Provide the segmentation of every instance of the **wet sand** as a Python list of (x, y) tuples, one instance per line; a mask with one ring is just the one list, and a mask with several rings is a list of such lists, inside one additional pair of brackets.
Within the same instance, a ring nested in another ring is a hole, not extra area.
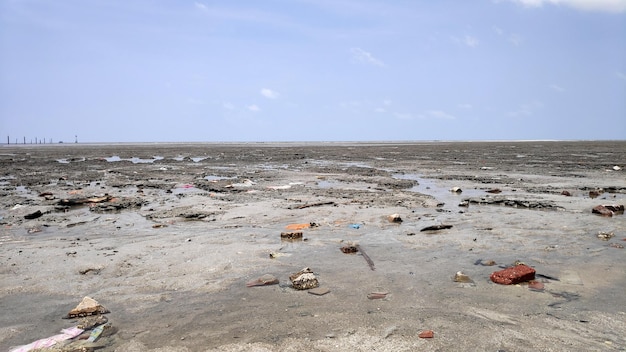
[[(0, 351), (53, 335), (76, 322), (61, 318), (85, 296), (93, 297), (111, 311), (107, 316), (114, 330), (83, 350), (114, 351), (526, 351), (626, 351), (626, 249), (626, 215), (603, 217), (591, 212), (599, 204), (626, 204), (626, 141), (613, 142), (327, 143), (51, 145), (5, 145), (0, 148)], [(544, 290), (533, 290), (525, 283), (509, 286), (491, 283), (490, 274), (518, 261), (535, 268)], [(328, 293), (319, 297), (290, 287), (289, 275), (309, 266)], [(313, 223), (318, 226), (303, 229), (302, 241), (281, 241), (281, 234), (293, 223)], [(276, 276), (280, 284), (246, 288), (246, 283), (267, 273)], [(362, 254), (343, 254), (340, 247), (357, 243), (375, 264), (372, 271)], [(453, 281), (458, 270), (471, 277), (472, 284)], [(436, 231), (419, 231), (427, 226), (445, 224), (453, 227)], [(434, 330), (434, 338), (424, 340), (417, 335), (424, 330)], [(69, 205), (62, 200), (81, 201), (106, 196), (97, 201)], [(367, 299), (372, 292), (387, 292), (383, 299)], [(397, 213), (403, 221), (393, 224), (386, 217)], [(614, 233), (614, 237), (602, 241), (598, 233)], [(24, 219), (38, 210), (43, 214), (35, 219)], [(79, 351), (68, 344), (64, 351)], [(462, 193), (449, 191), (458, 186)], [(494, 260), (495, 266), (481, 265)]]

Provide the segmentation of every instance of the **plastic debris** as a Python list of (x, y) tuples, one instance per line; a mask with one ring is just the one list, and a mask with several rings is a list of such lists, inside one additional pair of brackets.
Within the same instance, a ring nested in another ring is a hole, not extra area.
[(50, 347), (60, 342), (68, 340), (74, 338), (85, 331), (77, 327), (73, 327), (65, 329), (61, 330), (61, 334), (56, 335), (46, 338), (35, 341), (29, 344), (18, 347), (9, 352), (24, 352)]
[(350, 224), (349, 227), (353, 229), (358, 229), (362, 226), (360, 224), (356, 224), (356, 223), (354, 224)]

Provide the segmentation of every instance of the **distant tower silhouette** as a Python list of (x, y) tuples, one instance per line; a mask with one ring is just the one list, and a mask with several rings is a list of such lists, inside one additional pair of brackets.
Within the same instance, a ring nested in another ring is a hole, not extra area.
[(75, 135), (75, 143), (78, 143), (77, 135)]

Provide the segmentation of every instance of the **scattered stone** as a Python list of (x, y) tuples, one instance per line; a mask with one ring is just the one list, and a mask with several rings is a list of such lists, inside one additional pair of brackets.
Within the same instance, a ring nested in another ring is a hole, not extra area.
[(565, 190), (564, 189), (561, 193), (561, 195), (567, 196), (571, 196), (571, 193), (569, 191)]
[(378, 299), (383, 299), (387, 297), (388, 293), (389, 292), (372, 292), (367, 295), (367, 298), (371, 300)]
[(505, 285), (510, 285), (528, 281), (535, 279), (535, 273), (536, 271), (532, 268), (524, 264), (519, 264), (491, 274), (490, 279), (495, 283)]
[(616, 214), (623, 214), (624, 212), (624, 205), (598, 205), (592, 209), (592, 213), (597, 214), (604, 216), (611, 217)]
[(277, 284), (279, 283), (279, 279), (274, 276), (270, 274), (265, 274), (260, 277), (256, 279), (247, 282), (246, 285), (247, 287), (264, 286)]
[(420, 232), (429, 231), (436, 231), (445, 229), (449, 229), (453, 227), (453, 225), (446, 225), (443, 224), (439, 225), (434, 225), (426, 227), (421, 229)]
[(289, 230), (295, 231), (302, 230), (308, 228), (313, 227), (312, 225), (316, 226), (316, 224), (314, 223), (303, 223), (301, 224), (290, 224), (286, 226), (286, 229)]
[(306, 290), (318, 287), (319, 285), (318, 279), (315, 276), (310, 268), (306, 267), (300, 271), (291, 275), (289, 278), (292, 283), (292, 287), (297, 290)]
[(611, 168), (615, 171), (620, 171), (621, 169), (621, 167), (616, 165)]
[(490, 189), (485, 192), (493, 194), (498, 194), (502, 192), (500, 189), (496, 188), (492, 189)]
[(421, 332), (418, 335), (419, 338), (433, 338), (434, 336), (434, 332), (431, 330), (425, 330)]
[(89, 330), (99, 325), (102, 325), (107, 323), (108, 322), (108, 318), (106, 316), (102, 315), (94, 315), (96, 316), (92, 316), (81, 318), (79, 320), (77, 327), (83, 330)]
[(90, 297), (86, 296), (76, 307), (69, 312), (65, 318), (85, 317), (87, 316), (110, 313), (110, 311), (100, 304), (94, 299)]
[(454, 282), (465, 283), (474, 283), (474, 281), (467, 275), (466, 275), (460, 271), (458, 271), (455, 275), (453, 279)]
[(340, 250), (344, 253), (349, 254), (356, 253), (358, 252), (358, 248), (355, 246), (351, 245), (347, 245), (340, 248)]
[(589, 197), (593, 199), (599, 197), (602, 192), (603, 194), (603, 192), (596, 190), (592, 190), (590, 191), (589, 192)]
[(303, 232), (299, 231), (295, 231), (297, 232), (282, 232), (280, 235), (281, 239), (284, 240), (297, 240), (302, 239), (303, 235)]
[(323, 287), (319, 287), (315, 288), (308, 290), (308, 293), (315, 295), (320, 296), (324, 295), (330, 292), (330, 289)]
[(454, 187), (450, 189), (450, 192), (459, 194), (463, 192), (461, 188), (459, 187)]
[(25, 215), (24, 218), (28, 220), (35, 219), (40, 217), (44, 214), (39, 210), (35, 211), (35, 212)]
[(614, 237), (614, 233), (610, 232), (612, 233), (605, 232), (601, 232), (597, 234), (597, 237), (602, 240), (607, 241)]
[(403, 221), (399, 214), (392, 214), (387, 217), (387, 218), (389, 222), (394, 223), (402, 223)]
[(533, 280), (529, 282), (529, 288), (530, 290), (542, 292), (544, 289), (544, 284), (541, 282), (534, 280)]
[(460, 207), (469, 207), (469, 202), (468, 200), (464, 200), (462, 201), (457, 205)]
[(623, 249), (624, 247), (623, 245), (616, 243), (613, 243), (609, 244), (609, 247), (620, 249)]

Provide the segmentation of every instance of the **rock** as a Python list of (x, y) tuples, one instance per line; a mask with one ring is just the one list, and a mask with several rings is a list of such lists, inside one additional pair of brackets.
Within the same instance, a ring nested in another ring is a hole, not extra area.
[(598, 205), (592, 209), (592, 213), (597, 214), (604, 216), (611, 217), (616, 214), (623, 214), (624, 212), (624, 205)]
[(498, 194), (502, 192), (500, 189), (496, 188), (488, 190), (485, 192), (493, 194)]
[(561, 193), (561, 195), (567, 196), (571, 196), (571, 193), (569, 191), (565, 190), (564, 189)]
[(110, 313), (111, 312), (96, 301), (96, 300), (90, 297), (86, 296), (78, 305), (67, 314), (66, 318), (84, 317), (87, 316)]
[(621, 167), (616, 165), (611, 168), (615, 171), (620, 171), (621, 169)]
[(607, 241), (614, 237), (614, 233), (610, 232), (599, 232), (597, 235), (598, 238), (602, 240)]
[(394, 223), (399, 223), (403, 222), (403, 221), (399, 214), (392, 214), (387, 217), (387, 218), (389, 222)]
[(355, 246), (351, 245), (347, 245), (340, 248), (340, 249), (343, 253), (350, 254), (358, 252), (358, 248)]
[(317, 279), (310, 268), (307, 267), (298, 272), (291, 275), (290, 280), (292, 283), (292, 287), (297, 290), (306, 290), (318, 287), (319, 283)]
[(418, 335), (419, 338), (433, 338), (434, 336), (434, 332), (431, 330), (425, 330), (421, 332)]
[(473, 280), (468, 276), (464, 274), (460, 271), (458, 271), (455, 275), (453, 279), (454, 282), (465, 283), (473, 283)]
[(297, 232), (282, 232), (280, 235), (280, 236), (282, 240), (295, 240), (302, 239), (303, 235), (303, 232), (299, 231), (295, 231)]
[(450, 189), (450, 192), (454, 193), (458, 193), (458, 194), (462, 193), (462, 189), (459, 187), (454, 187)]
[(527, 265), (520, 264), (492, 273), (490, 277), (491, 281), (498, 284), (507, 285), (517, 284), (523, 282), (534, 280), (535, 276), (535, 270)]
[(44, 214), (39, 210), (35, 211), (35, 212), (25, 215), (24, 218), (28, 220), (35, 219), (40, 217)]

